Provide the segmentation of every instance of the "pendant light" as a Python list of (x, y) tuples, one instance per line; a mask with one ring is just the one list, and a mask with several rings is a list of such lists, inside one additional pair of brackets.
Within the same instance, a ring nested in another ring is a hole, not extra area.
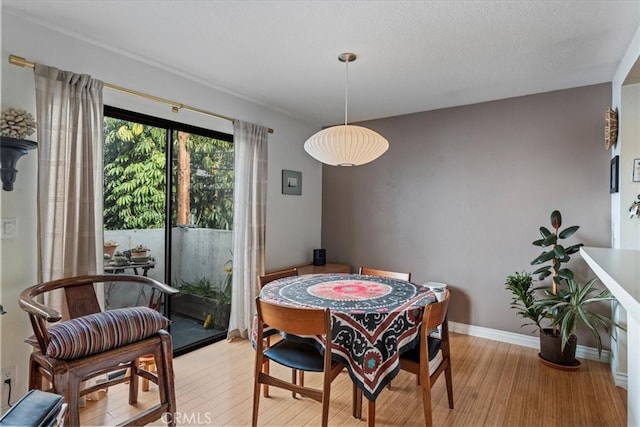
[(348, 92), (348, 63), (356, 60), (356, 55), (352, 53), (343, 53), (338, 56), (339, 62), (345, 62), (346, 66), (345, 91), (345, 121), (344, 125), (333, 126), (322, 130), (310, 137), (304, 144), (305, 151), (317, 160), (328, 165), (339, 166), (356, 166), (368, 163), (378, 158), (387, 151), (389, 144), (385, 138), (372, 130), (359, 126), (347, 125)]

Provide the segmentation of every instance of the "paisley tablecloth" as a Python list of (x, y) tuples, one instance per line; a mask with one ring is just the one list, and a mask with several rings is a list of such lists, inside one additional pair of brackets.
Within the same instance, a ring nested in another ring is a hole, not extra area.
[[(332, 358), (345, 364), (354, 383), (360, 388), (367, 399), (374, 401), (379, 392), (399, 373), (399, 354), (416, 345), (424, 306), (436, 301), (435, 295), (426, 287), (401, 280), (381, 277), (352, 274), (312, 274), (284, 278), (269, 283), (261, 290), (260, 297), (264, 300), (283, 305), (301, 307), (330, 308), (332, 320)], [(314, 344), (323, 352), (324, 337), (313, 337)]]

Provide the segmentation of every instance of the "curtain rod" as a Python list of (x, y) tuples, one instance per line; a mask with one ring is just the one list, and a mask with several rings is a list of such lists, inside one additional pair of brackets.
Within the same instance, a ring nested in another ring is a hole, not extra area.
[[(233, 122), (235, 119), (231, 117), (215, 113), (195, 107), (173, 101), (120, 86), (105, 82), (103, 82), (104, 87), (117, 91), (144, 98), (154, 101), (170, 105), (173, 113), (178, 113), (180, 109), (185, 109)], [(9, 56), (9, 63), (18, 66), (31, 68), (35, 68), (35, 63), (18, 56), (11, 54)], [(274, 130), (268, 127), (268, 133), (272, 134)]]

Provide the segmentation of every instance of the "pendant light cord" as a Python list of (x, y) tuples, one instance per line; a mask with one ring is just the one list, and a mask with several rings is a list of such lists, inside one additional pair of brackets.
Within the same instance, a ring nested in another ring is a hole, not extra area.
[(348, 101), (348, 72), (349, 60), (346, 60), (345, 63), (346, 67), (345, 80), (345, 126), (347, 126), (347, 121)]

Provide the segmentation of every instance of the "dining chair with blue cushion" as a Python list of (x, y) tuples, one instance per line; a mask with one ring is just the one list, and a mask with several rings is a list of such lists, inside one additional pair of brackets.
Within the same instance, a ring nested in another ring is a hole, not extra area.
[[(312, 344), (299, 340), (283, 339), (266, 348), (256, 345), (252, 425), (256, 427), (259, 413), (260, 389), (261, 385), (267, 385), (288, 390), (313, 399), (322, 403), (322, 426), (327, 426), (330, 397), (331, 382), (337, 377), (344, 367), (340, 362), (332, 362), (331, 357), (331, 318), (329, 309), (297, 308), (274, 304), (261, 300), (258, 296), (256, 300), (257, 316), (257, 334), (256, 343), (260, 343), (264, 337), (264, 328), (265, 324), (275, 328), (282, 332), (300, 337), (307, 336), (325, 336), (325, 342), (323, 354)], [(305, 387), (294, 382), (288, 382), (264, 372), (263, 368), (265, 359), (299, 371), (323, 372), (322, 389)]]
[[(425, 306), (420, 332), (420, 340), (419, 345), (411, 350), (400, 355), (400, 369), (418, 375), (421, 390), (425, 422), (425, 426), (432, 426), (431, 388), (433, 384), (444, 371), (446, 382), (449, 408), (454, 409), (448, 323), (447, 316), (450, 299), (450, 290), (446, 290), (444, 298), (440, 301)], [(441, 325), (438, 339), (430, 333)]]
[[(260, 290), (267, 284), (275, 280), (298, 275), (298, 272), (296, 268), (287, 269), (265, 274), (258, 276), (258, 283)], [(292, 373), (292, 382), (297, 383), (297, 378), (299, 375), (299, 381), (300, 385), (304, 385), (304, 371), (299, 372), (293, 368)], [(270, 367), (268, 358), (264, 358), (263, 372), (269, 374)], [(263, 344), (266, 349), (270, 346), (271, 336), (264, 337)], [(269, 397), (269, 389), (266, 384), (263, 388), (264, 397)], [(292, 392), (292, 397), (296, 397), (295, 392)]]

